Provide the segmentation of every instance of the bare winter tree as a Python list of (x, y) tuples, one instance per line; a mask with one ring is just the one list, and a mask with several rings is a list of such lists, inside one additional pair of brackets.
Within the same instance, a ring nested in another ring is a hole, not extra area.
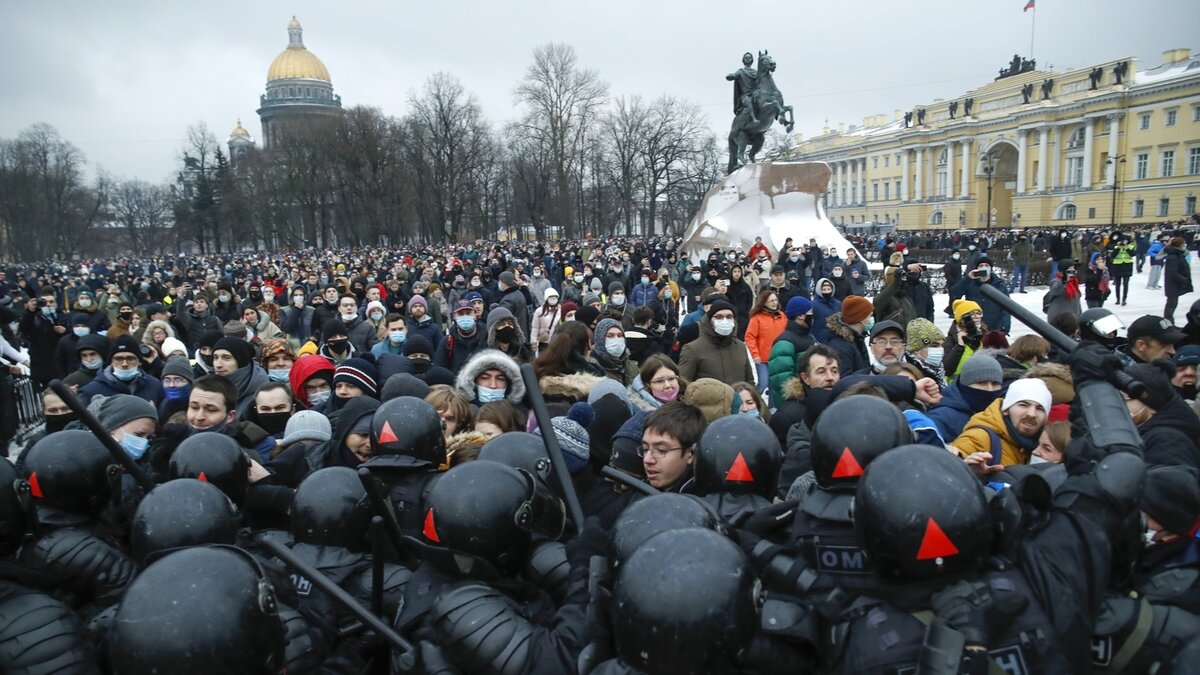
[(623, 222), (626, 235), (632, 235), (634, 218), (637, 212), (641, 189), (645, 182), (644, 173), (645, 144), (649, 133), (649, 110), (640, 97), (635, 95), (628, 98), (618, 97), (602, 121), (602, 136), (605, 142), (607, 173), (608, 182), (612, 185), (620, 216)]
[(153, 184), (139, 180), (127, 180), (115, 185), (109, 200), (109, 212), (114, 224), (121, 227), (127, 250), (139, 256), (161, 253), (169, 247), (173, 214), (171, 194), (166, 186)]

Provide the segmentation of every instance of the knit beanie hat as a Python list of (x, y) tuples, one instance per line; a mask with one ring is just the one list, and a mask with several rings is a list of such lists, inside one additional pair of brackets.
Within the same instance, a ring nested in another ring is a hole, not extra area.
[(600, 298), (599, 294), (590, 292), (583, 295), (580, 302), (581, 307), (587, 307), (595, 303), (600, 302)]
[(239, 319), (225, 324), (222, 330), (224, 336), (238, 339), (244, 342), (248, 334), (248, 329), (245, 323)]
[(1026, 378), (1014, 381), (1009, 386), (1001, 406), (1001, 411), (1006, 411), (1018, 402), (1027, 401), (1038, 403), (1048, 413), (1052, 405), (1052, 397), (1044, 382), (1035, 378)]
[(424, 297), (420, 295), (413, 295), (409, 301), (408, 308), (410, 312), (414, 306), (419, 305), (423, 307), (428, 311), (428, 304)]
[(162, 370), (162, 379), (171, 376), (177, 376), (185, 379), (190, 383), (194, 382), (194, 372), (186, 357), (175, 356), (167, 359)]
[[(587, 428), (593, 421), (593, 411), (587, 403), (578, 402), (571, 406), (566, 416), (554, 417), (551, 421), (553, 430), (562, 451), (564, 462), (570, 473), (575, 474), (587, 467), (590, 454), (589, 437)], [(533, 433), (541, 435), (541, 429), (536, 429)]]
[(730, 415), (737, 395), (729, 384), (713, 378), (701, 378), (689, 384), (682, 398), (682, 402), (700, 409), (706, 421), (710, 424), (718, 418)]
[(314, 411), (305, 410), (296, 413), (289, 418), (280, 445), (285, 446), (301, 441), (309, 441), (324, 442), (330, 440), (332, 433), (330, 422), (326, 416)]
[(644, 477), (644, 466), (638, 450), (643, 438), (644, 423), (649, 413), (643, 411), (638, 411), (621, 425), (617, 433), (613, 436), (611, 457), (609, 463), (615, 468), (640, 478)]
[(140, 347), (137, 341), (129, 334), (124, 334), (113, 340), (109, 354), (110, 358), (118, 355), (124, 353), (132, 354), (140, 359)]
[(965, 386), (985, 382), (1003, 382), (1003, 371), (998, 361), (989, 355), (976, 353), (972, 355), (963, 362), (958, 378), (958, 382)]
[(432, 358), (434, 349), (431, 343), (427, 337), (420, 335), (414, 335), (410, 334), (407, 339), (404, 346), (403, 352), (405, 356), (410, 356), (414, 354), (424, 354), (428, 355)]
[(1151, 468), (1146, 473), (1145, 483), (1139, 503), (1139, 508), (1164, 527), (1166, 531), (1186, 538), (1193, 536), (1200, 516), (1200, 477), (1194, 467), (1178, 466), (1171, 465)]
[(870, 300), (860, 296), (854, 295), (849, 295), (843, 300), (842, 309), (842, 322), (847, 325), (857, 324), (863, 322), (873, 311), (873, 306)]
[(221, 331), (215, 330), (211, 330), (205, 332), (201, 338), (199, 345), (202, 348), (206, 347), (211, 348), (215, 345), (217, 341), (221, 339), (224, 335)]
[(1007, 337), (1002, 331), (996, 330), (989, 330), (982, 338), (981, 343), (984, 348), (1007, 350), (1010, 346)]
[(332, 337), (336, 335), (348, 336), (348, 330), (344, 321), (335, 318), (326, 321), (322, 326), (321, 337), (323, 341), (327, 341)]
[(803, 296), (796, 296), (789, 299), (785, 309), (785, 315), (788, 320), (793, 320), (800, 316), (807, 314), (812, 308), (812, 301)]
[(732, 304), (726, 300), (720, 299), (709, 303), (705, 315), (711, 320), (714, 315), (720, 311), (725, 310), (734, 311), (734, 308)]
[(929, 346), (935, 342), (944, 342), (946, 335), (932, 322), (923, 318), (915, 318), (908, 323), (906, 328), (907, 342), (906, 347), (909, 352), (917, 352)]
[(368, 396), (374, 398), (378, 396), (377, 382), (378, 378), (378, 370), (375, 364), (362, 357), (355, 357), (344, 361), (336, 367), (333, 382), (334, 387), (341, 381), (359, 387)]
[(410, 373), (398, 373), (390, 376), (385, 382), (380, 393), (381, 401), (385, 402), (403, 396), (408, 396), (423, 399), (429, 394), (430, 388), (428, 384)]
[(607, 291), (611, 302), (611, 296), (616, 293), (624, 294), (625, 290), (623, 284), (618, 281), (614, 281), (609, 284)]
[(503, 283), (507, 286), (511, 287), (516, 285), (516, 279), (514, 274), (510, 270), (505, 270), (499, 275), (498, 280)]
[(622, 328), (620, 321), (609, 318), (605, 318), (597, 322), (593, 335), (593, 349), (599, 351), (603, 351), (606, 337), (608, 330), (614, 327), (618, 328)]
[(614, 436), (631, 415), (630, 404), (614, 393), (608, 393), (592, 401), (589, 395), (589, 402), (594, 412), (593, 421), (588, 427), (590, 454), (593, 462), (600, 466), (607, 464), (612, 455)]
[(271, 338), (260, 341), (260, 363), (265, 369), (270, 358), (281, 353), (288, 356), (295, 362), (296, 357), (295, 353), (289, 341), (281, 338)]
[(169, 337), (164, 340), (162, 347), (162, 355), (165, 357), (170, 355), (175, 352), (178, 352), (186, 356), (188, 352), (187, 348), (182, 341), (177, 338)]
[(1136, 364), (1124, 369), (1132, 378), (1145, 386), (1146, 391), (1141, 401), (1154, 410), (1162, 410), (1173, 398), (1178, 396), (1171, 382), (1175, 369), (1171, 362), (1164, 359), (1147, 364)]
[(96, 417), (105, 430), (110, 432), (128, 423), (138, 419), (152, 419), (157, 425), (158, 415), (155, 406), (148, 401), (137, 396), (125, 394), (120, 394), (104, 398), (97, 407), (89, 404), (89, 408), (94, 409)]
[(974, 312), (982, 312), (981, 306), (977, 303), (973, 301), (964, 299), (957, 299), (952, 304), (952, 310), (954, 317), (956, 323), (960, 323), (965, 315)]
[(608, 378), (604, 378), (595, 384), (589, 393), (587, 399), (588, 404), (593, 405), (601, 398), (610, 394), (617, 396), (623, 402), (627, 405), (629, 405), (628, 390), (615, 380)]
[(590, 305), (586, 305), (577, 309), (576, 320), (587, 326), (591, 325), (600, 315), (600, 310)]
[(253, 349), (249, 343), (245, 340), (231, 337), (224, 337), (217, 341), (213, 348), (214, 353), (220, 350), (224, 350), (230, 353), (234, 358), (239, 368), (245, 367), (253, 362)]

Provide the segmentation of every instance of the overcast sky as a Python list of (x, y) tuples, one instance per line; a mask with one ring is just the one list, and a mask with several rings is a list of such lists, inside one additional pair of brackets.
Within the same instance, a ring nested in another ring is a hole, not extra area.
[[(957, 95), (991, 80), (1016, 52), (1028, 57), (1033, 12), (1022, 12), (1025, 0), (862, 0), (763, 2), (757, 17), (737, 17), (745, 2), (638, 0), (513, 1), (451, 0), (424, 3), (378, 0), (233, 2), (225, 0), (191, 3), (132, 0), (111, 3), (56, 0), (21, 2), (4, 0), (0, 6), (0, 138), (10, 138), (36, 122), (48, 122), (84, 151), (91, 162), (118, 176), (167, 181), (176, 169), (187, 125), (203, 120), (223, 143), (239, 116), (256, 139), (260, 129), (255, 112), (270, 62), (287, 44), (286, 26), (293, 13), (302, 21), (305, 45), (325, 62), (344, 105), (375, 105), (390, 115), (404, 115), (408, 94), (438, 70), (448, 71), (478, 96), (489, 119), (498, 124), (516, 117), (511, 91), (529, 64), (533, 47), (556, 40), (574, 45), (583, 66), (597, 70), (614, 95), (675, 95), (701, 104), (714, 129), (728, 130), (732, 94), (723, 76), (738, 67), (742, 52), (768, 49), (778, 63), (776, 82), (795, 111), (798, 132), (818, 134), (824, 122), (858, 124), (865, 117)], [(1041, 67), (1080, 67), (1127, 56), (1139, 58), (1139, 70), (1160, 62), (1162, 50), (1186, 46), (1195, 52), (1200, 3), (1195, 0), (1038, 0), (1034, 54)]]

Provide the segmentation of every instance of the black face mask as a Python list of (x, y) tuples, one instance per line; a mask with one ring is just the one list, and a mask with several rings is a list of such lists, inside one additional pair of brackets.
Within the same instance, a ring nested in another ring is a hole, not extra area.
[(430, 360), (421, 358), (410, 358), (410, 361), (412, 372), (418, 374), (423, 374), (427, 372), (431, 365)]
[(273, 436), (281, 434), (284, 432), (287, 423), (291, 416), (291, 412), (272, 412), (270, 413), (258, 413), (258, 425)]
[(349, 347), (349, 339), (336, 339), (327, 341), (326, 344), (331, 352), (338, 353), (338, 354), (345, 353)]
[(133, 312), (119, 312), (119, 318), (123, 320), (127, 321), (131, 320), (133, 316)]
[(212, 360), (213, 358), (211, 353), (205, 354), (201, 352), (199, 356), (201, 360), (207, 367), (212, 368)]
[(45, 429), (47, 434), (55, 433), (64, 429), (66, 425), (78, 418), (73, 411), (68, 413), (55, 415), (45, 415)]
[(516, 337), (516, 331), (515, 327), (507, 326), (502, 328), (497, 329), (495, 333), (497, 341), (509, 344), (513, 342)]

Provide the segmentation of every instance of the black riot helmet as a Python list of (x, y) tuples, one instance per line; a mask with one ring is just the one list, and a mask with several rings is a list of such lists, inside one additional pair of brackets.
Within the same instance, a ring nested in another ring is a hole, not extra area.
[(215, 485), (236, 505), (241, 505), (249, 485), (248, 475), (249, 461), (244, 452), (234, 439), (221, 433), (209, 432), (195, 434), (181, 442), (170, 458), (169, 473), (171, 478), (193, 478)]
[(821, 488), (852, 490), (869, 463), (893, 448), (913, 442), (914, 438), (906, 419), (896, 406), (881, 398), (864, 395), (854, 395), (835, 401), (824, 409), (813, 428), (811, 440), (812, 463), (816, 481)]
[(685, 675), (733, 672), (740, 651), (746, 647), (758, 624), (757, 607), (759, 586), (746, 555), (729, 539), (711, 530), (683, 529), (661, 533), (646, 541), (632, 554), (618, 576), (615, 587), (613, 633), (618, 654), (623, 662), (650, 675)]
[(561, 501), (525, 471), (487, 460), (476, 460), (452, 468), (439, 479), (432, 489), (422, 532), (426, 540), (447, 549), (486, 561), (504, 574), (512, 573), (524, 563), (531, 545), (531, 534), (536, 533), (554, 539), (562, 535), (565, 524), (565, 509)]
[(778, 439), (773, 431), (760, 420), (738, 415), (730, 415), (720, 418), (708, 425), (699, 442), (694, 463), (694, 492), (701, 496), (718, 493), (751, 493), (770, 499), (776, 491), (782, 459), (782, 454)]
[(445, 442), (441, 419), (432, 405), (415, 397), (401, 396), (382, 403), (376, 410), (372, 418), (371, 431), (372, 448), (375, 456), (388, 455), (403, 455), (427, 461), (439, 467), (446, 463)]
[(77, 515), (97, 515), (111, 499), (111, 489), (107, 469), (114, 462), (107, 449), (91, 432), (79, 430), (65, 430), (46, 435), (29, 450), (25, 465), (32, 496), (37, 499), (37, 504)]
[(960, 459), (941, 448), (927, 445), (908, 445), (891, 450), (871, 463), (858, 483), (854, 505), (854, 519), (857, 538), (882, 577), (893, 580), (921, 582), (943, 576), (973, 571), (991, 554), (992, 529), (986, 497), (978, 480)]
[(1111, 310), (1101, 307), (1086, 309), (1079, 317), (1079, 327), (1080, 339), (1095, 341), (1109, 348), (1116, 346), (1119, 341), (1118, 333), (1125, 328), (1124, 324)]
[(274, 592), (257, 561), (244, 551), (230, 546), (191, 547), (170, 553), (153, 563), (127, 587), (109, 633), (109, 657), (115, 673), (171, 673), (175, 675), (211, 675), (215, 673), (280, 673), (284, 667), (285, 632), (278, 616)]
[(612, 543), (613, 565), (618, 568), (647, 540), (660, 533), (675, 530), (693, 528), (716, 530), (721, 529), (719, 518), (706, 504), (693, 497), (677, 493), (661, 493), (635, 501), (622, 511), (612, 530)]
[(238, 528), (236, 511), (228, 497), (216, 486), (193, 479), (176, 479), (157, 486), (146, 495), (137, 507), (131, 526), (131, 541), (134, 558), (142, 565), (150, 563), (160, 554), (169, 550), (209, 544), (234, 544)]
[(480, 448), (477, 459), (493, 461), (524, 470), (546, 483), (551, 479), (551, 461), (547, 455), (543, 440), (538, 436), (524, 432), (507, 432), (491, 438)]
[(370, 547), (369, 530), (373, 513), (365, 489), (356, 472), (348, 467), (330, 467), (316, 471), (304, 479), (295, 492), (290, 515), (291, 533), (297, 542), (341, 547), (354, 551), (365, 551)]
[(14, 552), (20, 545), (31, 526), (28, 505), (25, 501), (29, 495), (29, 484), (21, 478), (13, 464), (7, 461), (0, 461), (0, 556), (6, 556)]

